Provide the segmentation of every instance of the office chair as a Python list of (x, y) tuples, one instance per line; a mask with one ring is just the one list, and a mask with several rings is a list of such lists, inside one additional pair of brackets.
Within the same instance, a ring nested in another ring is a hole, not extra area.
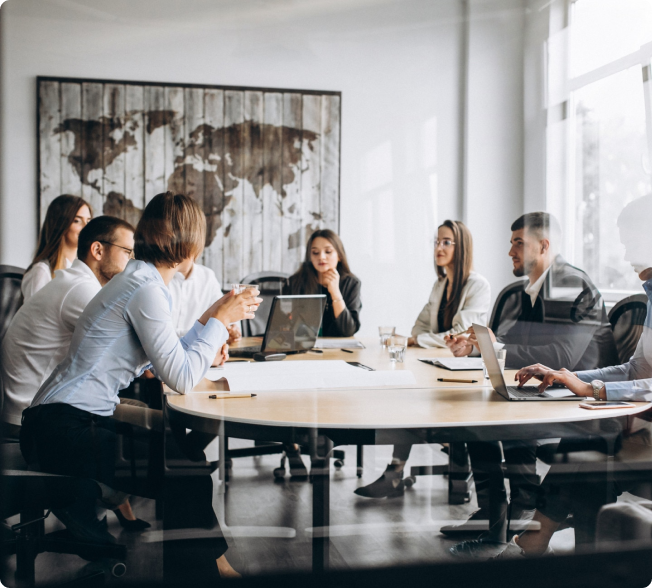
[[(29, 470), (17, 443), (4, 443), (0, 445), (2, 465), (0, 476), (0, 518), (5, 519), (20, 514), (20, 522), (4, 529), (3, 550), (6, 555), (16, 555), (16, 582), (24, 586), (35, 586), (35, 560), (39, 553), (48, 552), (77, 555), (86, 560), (108, 560), (109, 568), (114, 576), (121, 577), (126, 571), (126, 546), (119, 544), (100, 544), (76, 539), (66, 529), (45, 534), (44, 523), (53, 509), (65, 508), (73, 503), (78, 495), (86, 490), (94, 491), (97, 484), (94, 480), (49, 474)], [(104, 585), (104, 573), (100, 571), (74, 581), (73, 585), (87, 588)]]
[(242, 321), (242, 329), (244, 337), (263, 336), (265, 331), (274, 296), (281, 295), (289, 274), (281, 272), (265, 271), (252, 273), (246, 276), (239, 283), (256, 285), (259, 287), (260, 293), (259, 297), (264, 299), (257, 311), (254, 319), (246, 319)]
[(634, 353), (644, 325), (647, 313), (647, 297), (643, 294), (637, 294), (628, 297), (617, 303), (610, 311), (608, 316), (613, 332), (620, 363), (627, 363)]
[(25, 272), (22, 268), (6, 265), (0, 265), (0, 342), (8, 328), (11, 321), (22, 304), (23, 300), (21, 289), (22, 278)]

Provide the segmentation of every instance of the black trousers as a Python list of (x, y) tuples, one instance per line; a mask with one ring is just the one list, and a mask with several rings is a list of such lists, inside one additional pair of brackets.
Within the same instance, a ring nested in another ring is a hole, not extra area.
[(510, 490), (512, 501), (512, 508), (515, 512), (523, 509), (532, 510), (536, 508), (539, 485), (535, 482), (537, 441), (525, 441), (495, 442), (467, 442), (479, 507), (487, 511), (489, 519), (489, 533), (492, 539), (503, 542), (506, 540), (507, 519), (507, 498), (505, 486), (505, 476), (502, 466), (503, 452), (506, 463), (510, 469)]
[[(94, 479), (118, 490), (129, 492), (128, 479), (116, 478), (115, 471), (116, 422), (109, 417), (101, 417), (65, 404), (49, 404), (27, 409), (23, 414), (23, 425), (21, 431), (21, 450), (27, 461), (32, 462), (37, 459), (41, 470), (49, 473)], [(194, 580), (220, 579), (215, 562), (228, 549), (212, 507), (212, 482), (208, 474), (194, 477), (165, 477), (162, 491), (164, 503), (163, 537), (164, 543), (164, 580), (171, 585)], [(77, 514), (89, 519), (96, 519), (95, 508), (97, 494), (78, 496)]]

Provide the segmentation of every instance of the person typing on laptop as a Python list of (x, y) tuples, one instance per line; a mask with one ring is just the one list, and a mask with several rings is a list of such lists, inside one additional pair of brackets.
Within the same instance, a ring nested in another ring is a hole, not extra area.
[[(598, 290), (585, 272), (571, 265), (558, 254), (562, 231), (556, 219), (546, 212), (533, 212), (521, 216), (512, 225), (511, 248), (509, 252), (515, 276), (528, 278), (505, 288), (496, 302), (492, 324), (496, 326), (495, 339), (506, 348), (506, 367), (519, 369), (538, 361), (560, 370), (564, 365), (580, 369), (617, 364), (617, 355), (603, 300)], [(514, 472), (509, 478), (512, 501), (512, 519), (527, 521), (534, 511), (538, 486), (532, 481), (536, 472), (536, 447), (546, 441), (510, 441), (506, 442), (476, 442), (468, 444), (474, 476), (479, 509), (471, 518), (473, 524), (489, 519), (486, 534), (478, 541), (468, 541), (451, 548), (455, 555), (474, 556), (505, 542), (507, 501), (502, 464), (503, 457)], [(471, 328), (466, 334), (446, 338), (447, 345), (456, 357), (479, 354), (478, 340)], [(443, 533), (465, 532), (465, 525), (442, 528)]]

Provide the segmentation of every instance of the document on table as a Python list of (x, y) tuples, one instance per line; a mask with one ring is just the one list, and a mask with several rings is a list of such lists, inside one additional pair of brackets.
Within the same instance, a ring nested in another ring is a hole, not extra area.
[(359, 340), (350, 338), (319, 338), (316, 342), (314, 347), (320, 349), (364, 349), (365, 347)]
[(241, 362), (228, 363), (221, 369), (211, 368), (205, 377), (214, 382), (224, 377), (227, 381), (231, 392), (268, 391), (357, 387), (362, 388), (374, 388), (388, 386), (402, 387), (417, 385), (411, 370), (380, 370), (370, 371), (350, 365), (344, 361), (311, 361), (307, 361), (253, 362)]
[(474, 358), (462, 357), (460, 358), (418, 358), (420, 362), (428, 363), (434, 366), (443, 368), (448, 370), (455, 371), (481, 370), (483, 369), (482, 360), (481, 358)]

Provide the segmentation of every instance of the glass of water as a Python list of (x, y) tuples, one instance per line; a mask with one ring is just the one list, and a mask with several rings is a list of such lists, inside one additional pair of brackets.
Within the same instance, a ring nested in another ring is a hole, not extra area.
[[(503, 349), (496, 350), (496, 354), (499, 365), (502, 373), (504, 374), (506, 357), (506, 351), (503, 347)], [(485, 383), (489, 383), (490, 378), (485, 364), (483, 360), (483, 372)]]
[(408, 337), (397, 335), (395, 335), (389, 338), (388, 345), (389, 356), (391, 362), (403, 363), (404, 361), (407, 345)]
[(395, 327), (381, 326), (379, 329), (380, 345), (384, 348), (386, 348), (389, 340), (395, 333)]
[(258, 288), (258, 286), (257, 285), (247, 284), (232, 284), (231, 287), (235, 294), (240, 294), (246, 290), (252, 288)]

